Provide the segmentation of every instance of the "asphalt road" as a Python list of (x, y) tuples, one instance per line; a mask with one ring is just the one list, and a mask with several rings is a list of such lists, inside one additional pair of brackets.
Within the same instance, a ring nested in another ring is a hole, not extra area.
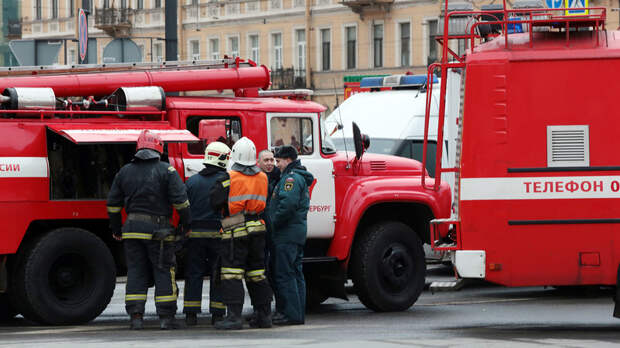
[[(18, 318), (0, 328), (0, 346), (27, 347), (75, 347), (84, 345), (107, 348), (112, 346), (153, 347), (199, 346), (208, 347), (288, 347), (293, 346), (314, 347), (402, 347), (411, 346), (434, 347), (468, 346), (472, 347), (491, 346), (530, 347), (541, 346), (566, 347), (602, 347), (615, 346), (620, 343), (620, 320), (612, 318), (611, 289), (589, 289), (583, 292), (538, 287), (512, 289), (494, 286), (480, 282), (470, 284), (458, 292), (444, 292), (432, 294), (425, 290), (417, 303), (408, 311), (396, 313), (375, 313), (366, 309), (353, 294), (348, 302), (331, 298), (315, 312), (307, 315), (306, 325), (268, 329), (250, 329), (228, 332), (217, 331), (210, 326), (208, 315), (200, 317), (198, 327), (160, 332), (150, 293), (146, 316), (146, 329), (139, 332), (129, 331), (123, 303), (124, 283), (119, 282), (112, 303), (100, 317), (85, 326), (42, 327)], [(432, 280), (448, 279), (449, 275), (447, 268), (431, 267), (428, 278)], [(247, 299), (244, 313), (252, 312)]]

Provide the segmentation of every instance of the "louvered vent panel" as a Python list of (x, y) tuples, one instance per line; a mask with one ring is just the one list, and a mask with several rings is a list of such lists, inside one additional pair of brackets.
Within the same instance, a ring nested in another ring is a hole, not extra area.
[(547, 153), (548, 167), (584, 167), (589, 166), (589, 129), (587, 125), (581, 125), (577, 126), (547, 126)]
[(370, 161), (370, 164), (371, 170), (377, 171), (386, 170), (386, 162), (384, 161)]

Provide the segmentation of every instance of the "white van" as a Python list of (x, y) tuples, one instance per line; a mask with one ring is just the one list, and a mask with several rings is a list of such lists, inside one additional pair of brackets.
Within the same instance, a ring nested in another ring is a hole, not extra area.
[[(354, 94), (348, 98), (325, 119), (326, 129), (338, 150), (353, 150), (352, 131), (352, 121), (356, 122), (362, 132), (370, 137), (370, 146), (367, 152), (393, 155), (416, 159), (421, 162), (424, 134), (424, 124), (426, 103), (427, 75), (391, 75), (393, 76), (363, 78), (360, 83), (360, 89), (368, 88), (369, 92)], [(447, 110), (444, 131), (444, 148), (442, 162), (443, 168), (455, 166), (455, 159), (457, 128), (457, 121), (460, 105), (460, 84), (461, 76), (459, 72), (450, 70), (448, 74)], [(440, 79), (434, 77), (429, 130), (429, 149), (426, 167), (430, 176), (435, 176), (435, 155), (437, 131)], [(454, 181), (454, 173), (443, 173), (441, 178), (453, 187)], [(379, 91), (379, 88), (391, 87), (390, 90)]]
[[(331, 138), (337, 150), (354, 151), (352, 127), (352, 121), (358, 125), (362, 133), (367, 134), (371, 140), (367, 152), (395, 155), (414, 159), (422, 162), (426, 102), (427, 92), (427, 75), (394, 75), (392, 76), (363, 78), (360, 83), (360, 89), (369, 89), (369, 92), (357, 93), (348, 98), (325, 119), (326, 132), (331, 133)], [(446, 98), (446, 117), (444, 125), (444, 149), (442, 157), (442, 167), (451, 168), (455, 166), (455, 157), (457, 137), (457, 123), (460, 107), (460, 94), (461, 78), (460, 71), (449, 70)], [(435, 77), (433, 81), (433, 91), (431, 95), (431, 108), (429, 124), (429, 137), (426, 168), (430, 176), (435, 177), (437, 127), (440, 90), (440, 79)], [(429, 245), (424, 245), (427, 261), (449, 261), (444, 254), (432, 250)], [(455, 176), (453, 172), (442, 173), (442, 180), (454, 188)], [(379, 90), (386, 87), (391, 87), (391, 90)], [(454, 189), (452, 193), (454, 203)]]

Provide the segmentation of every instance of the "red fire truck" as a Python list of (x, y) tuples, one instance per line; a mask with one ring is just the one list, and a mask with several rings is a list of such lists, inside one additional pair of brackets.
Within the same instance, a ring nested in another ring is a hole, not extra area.
[[(605, 30), (605, 8), (574, 9), (506, 8), (482, 12), (444, 10), (447, 14), (439, 40), (443, 45), (443, 62), (429, 66), (429, 75), (440, 69), (443, 76), (448, 69), (463, 69), (462, 87), (464, 108), (458, 122), (460, 137), (455, 168), (441, 168), (442, 123), (438, 125), (436, 172), (456, 171), (456, 213), (449, 219), (436, 219), (432, 222), (435, 232), (450, 225), (448, 238), (435, 233), (432, 239), (435, 249), (450, 252), (460, 278), (479, 278), (507, 286), (529, 286), (616, 285), (620, 255), (620, 245), (617, 230), (620, 216), (620, 157), (615, 150), (620, 147), (614, 115), (620, 66), (620, 32)], [(466, 40), (470, 47), (466, 55), (460, 56), (451, 51), (448, 44), (452, 40)], [(439, 117), (442, 121), (445, 114), (446, 84), (441, 80)], [(441, 176), (436, 174), (437, 181), (428, 185), (439, 188)], [(467, 24), (458, 29), (459, 22)], [(429, 116), (427, 107), (427, 136)]]
[[(312, 186), (304, 267), (307, 278), (310, 302), (318, 303), (330, 296), (346, 298), (344, 283), (351, 278), (363, 304), (377, 311), (405, 310), (415, 302), (424, 285), (425, 268), (422, 244), (430, 239), (430, 219), (450, 217), (450, 191), (446, 184), (436, 184), (437, 190), (422, 189), (422, 178), (432, 184), (435, 180), (426, 176), (419, 161), (362, 152), (369, 145), (358, 131), (355, 137), (355, 153), (336, 152), (321, 119), (325, 107), (298, 97), (305, 92), (286, 93), (260, 90), (269, 87), (269, 70), (238, 59), (207, 63), (182, 64), (144, 65), (75, 68), (67, 71), (27, 71), (30, 76), (21, 76), (24, 72), (4, 70), (0, 82), (0, 191), (0, 218), (3, 222), (0, 245), (0, 312), (5, 318), (19, 312), (29, 319), (43, 323), (58, 324), (87, 322), (100, 314), (109, 302), (115, 286), (116, 271), (122, 272), (122, 254), (120, 244), (111, 240), (104, 201), (115, 173), (132, 158), (139, 130), (149, 129), (160, 134), (166, 143), (164, 159), (170, 162), (184, 180), (200, 170), (206, 141), (219, 140), (231, 145), (243, 135), (253, 139), (259, 150), (285, 144), (297, 146), (302, 162), (318, 179)], [(169, 91), (234, 90), (234, 96), (169, 96)]]

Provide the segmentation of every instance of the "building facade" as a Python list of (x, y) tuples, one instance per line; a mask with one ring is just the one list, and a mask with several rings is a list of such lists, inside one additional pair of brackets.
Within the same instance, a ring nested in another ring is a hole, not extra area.
[[(443, 2), (433, 0), (178, 0), (178, 58), (182, 60), (222, 58), (226, 55), (252, 59), (271, 68), (274, 88), (311, 88), (315, 90), (315, 100), (331, 108), (336, 104), (336, 95), (343, 96), (343, 76), (352, 75), (404, 73), (425, 73), (427, 65), (439, 57), (440, 47), (432, 37), (437, 33)], [(114, 39), (123, 40), (131, 39), (137, 46), (140, 61), (157, 61), (165, 58), (164, 13), (165, 0), (90, 0), (92, 12), (89, 18), (89, 36), (97, 41), (89, 46), (89, 61), (101, 63), (127, 60), (106, 56), (106, 49)], [(77, 43), (70, 40), (75, 38), (77, 0), (22, 0), (21, 4), (22, 38), (63, 39), (64, 43), (57, 60), (60, 64), (77, 62)], [(588, 5), (608, 7), (608, 28), (618, 27), (618, 16), (609, 10), (618, 3), (614, 0), (594, 0)], [(451, 47), (455, 50), (466, 50), (466, 42)], [(476, 10), (489, 1), (471, 3)]]

